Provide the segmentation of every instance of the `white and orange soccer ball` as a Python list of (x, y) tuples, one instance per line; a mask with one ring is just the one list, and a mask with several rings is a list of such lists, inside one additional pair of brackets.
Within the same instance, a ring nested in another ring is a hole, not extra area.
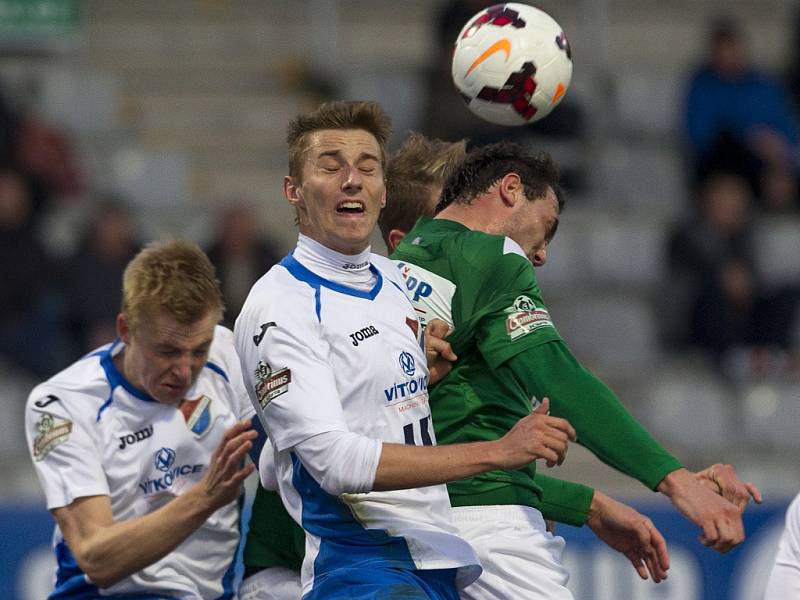
[(471, 18), (461, 31), (455, 43), (452, 65), (452, 76), (456, 87), (473, 113), (482, 118), (493, 123), (510, 126), (530, 124), (546, 116), (560, 103), (570, 84), (572, 73), (572, 63), (570, 46), (561, 27), (550, 15), (532, 6), (516, 3), (503, 3), (484, 9)]

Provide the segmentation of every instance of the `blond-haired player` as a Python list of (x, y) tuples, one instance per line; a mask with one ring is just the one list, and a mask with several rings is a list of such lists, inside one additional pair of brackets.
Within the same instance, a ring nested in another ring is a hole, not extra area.
[(230, 331), (218, 326), (224, 308), (212, 265), (196, 244), (180, 241), (150, 244), (133, 259), (124, 273), (122, 309), (116, 320), (118, 339), (92, 352), (32, 390), (26, 408), (26, 430), (31, 456), (56, 524), (54, 549), (58, 565), (52, 598), (135, 597), (233, 598), (233, 560), (239, 540), (239, 499), (243, 479), (254, 469), (241, 463), (256, 436), (247, 421), (254, 413), (245, 393)]

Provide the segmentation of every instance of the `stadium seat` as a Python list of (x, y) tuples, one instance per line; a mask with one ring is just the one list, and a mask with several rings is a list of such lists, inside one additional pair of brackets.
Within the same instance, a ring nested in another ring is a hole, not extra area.
[(743, 431), (743, 442), (761, 448), (768, 448), (776, 450), (790, 450), (797, 451), (800, 447), (800, 438), (798, 434), (798, 424), (800, 424), (800, 383), (785, 381), (767, 381), (751, 383), (743, 390), (741, 395), (743, 410), (742, 419)]
[(588, 250), (585, 255), (585, 260), (589, 263), (593, 281), (602, 285), (615, 285), (631, 287), (641, 290), (651, 289), (663, 280), (664, 272), (665, 229), (660, 222), (640, 219), (611, 219), (606, 217), (597, 219), (584, 233), (587, 238)]
[(599, 189), (596, 198), (596, 205), (606, 211), (625, 212), (638, 216), (649, 216), (668, 219), (674, 219), (681, 213), (687, 203), (687, 193), (684, 183), (683, 167), (677, 154), (669, 145), (665, 146), (639, 142), (631, 143), (610, 142), (600, 158)]
[(800, 286), (800, 223), (800, 219), (783, 216), (762, 219), (758, 222), (755, 232), (755, 247), (757, 265), (763, 278), (763, 283), (772, 288), (788, 285)]
[(578, 358), (590, 364), (613, 369), (618, 372), (631, 374), (657, 360), (659, 353), (655, 320), (652, 308), (646, 297), (629, 292), (599, 291), (583, 288), (573, 288), (564, 296), (556, 295), (547, 300), (556, 327)]
[(703, 370), (693, 366), (664, 364), (659, 367), (643, 390), (635, 411), (644, 424), (655, 436), (669, 447), (679, 447), (686, 450), (701, 452), (723, 448), (730, 443), (730, 432), (734, 430), (737, 401), (736, 392), (711, 370)]
[(40, 88), (37, 108), (42, 115), (72, 132), (83, 136), (116, 130), (120, 128), (119, 113), (119, 99), (121, 83), (118, 78), (108, 73), (87, 69), (75, 69), (55, 67), (45, 71), (38, 80)]
[(674, 137), (679, 121), (679, 114), (684, 86), (682, 73), (660, 70), (650, 73), (622, 69), (615, 70), (614, 93), (615, 116), (617, 130), (627, 136), (638, 137), (643, 136)]

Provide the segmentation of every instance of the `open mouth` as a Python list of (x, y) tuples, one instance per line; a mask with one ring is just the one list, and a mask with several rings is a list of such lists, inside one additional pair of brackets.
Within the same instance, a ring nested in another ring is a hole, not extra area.
[(344, 201), (346, 202), (339, 203), (336, 208), (337, 213), (344, 214), (360, 214), (365, 212), (365, 207), (363, 203), (359, 201)]

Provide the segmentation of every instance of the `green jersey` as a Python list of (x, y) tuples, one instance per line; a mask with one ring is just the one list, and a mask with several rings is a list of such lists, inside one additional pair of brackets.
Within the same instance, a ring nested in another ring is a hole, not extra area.
[(246, 571), (263, 568), (278, 567), (285, 567), (299, 572), (303, 561), (305, 546), (305, 532), (292, 518), (285, 509), (278, 493), (267, 490), (259, 485), (253, 503), (243, 558)]
[[(448, 339), (459, 358), (450, 373), (429, 391), (433, 421), (438, 443), (444, 444), (496, 439), (503, 436), (518, 420), (528, 414), (537, 398), (550, 397), (551, 414), (569, 419), (578, 434), (578, 440), (609, 464), (653, 488), (667, 474), (681, 465), (635, 421), (609, 389), (575, 361), (556, 330), (540, 292), (532, 266), (520, 247), (508, 238), (473, 231), (454, 221), (422, 217), (391, 257), (402, 271), (422, 324), (436, 316), (454, 327)], [(521, 504), (544, 509), (547, 504), (561, 505), (558, 498), (546, 497), (546, 493), (567, 493), (571, 484), (559, 485), (547, 480), (553, 491), (542, 494), (541, 478), (535, 476), (535, 465), (515, 471), (493, 471), (448, 485), (452, 505)]]

